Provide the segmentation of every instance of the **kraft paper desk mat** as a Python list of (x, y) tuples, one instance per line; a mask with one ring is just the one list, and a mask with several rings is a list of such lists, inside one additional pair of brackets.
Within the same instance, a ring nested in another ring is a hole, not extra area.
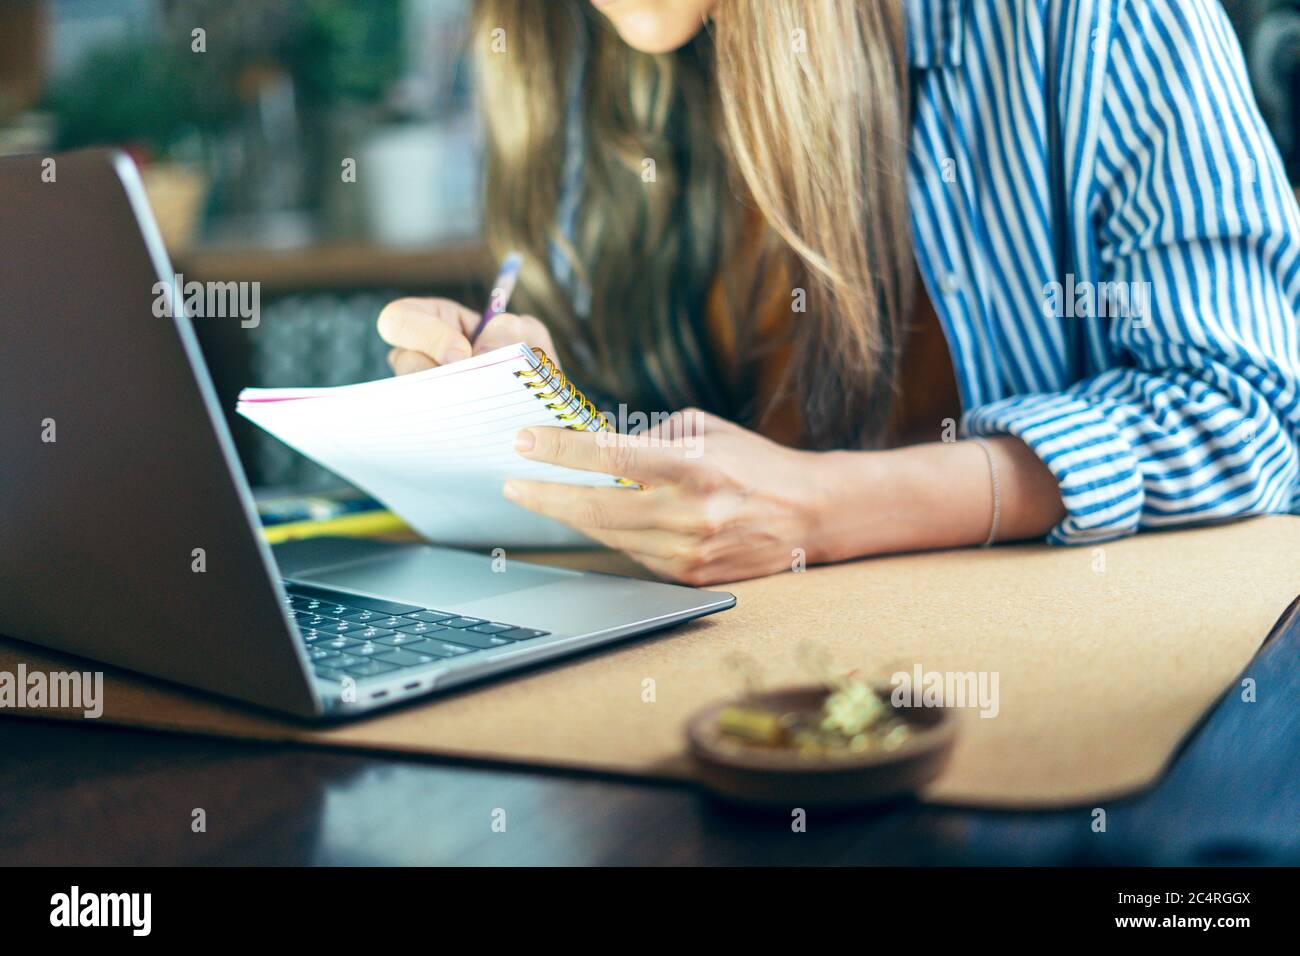
[[(1000, 713), (990, 720), (965, 711), (951, 766), (925, 795), (933, 802), (1028, 807), (1063, 806), (1122, 795), (1152, 784), (1203, 713), (1240, 676), (1300, 590), (1300, 517), (1273, 517), (1205, 529), (1145, 535), (1096, 547), (1057, 548), (1035, 545), (893, 557), (793, 572), (731, 586), (739, 606), (719, 615), (568, 661), (353, 723), (317, 729), (115, 670), (105, 674), (105, 722), (171, 731), (433, 755), (656, 778), (690, 779), (682, 731), (695, 709), (741, 690), (755, 662), (765, 687), (807, 681), (805, 641), (837, 668), (885, 677), (897, 670), (999, 672)], [(0, 670), (85, 668), (83, 663), (16, 642), (0, 641)], [(547, 556), (551, 563), (624, 570), (634, 567), (617, 555), (587, 552)], [(654, 702), (642, 700), (645, 680), (654, 680)], [(71, 716), (28, 709), (28, 716)]]

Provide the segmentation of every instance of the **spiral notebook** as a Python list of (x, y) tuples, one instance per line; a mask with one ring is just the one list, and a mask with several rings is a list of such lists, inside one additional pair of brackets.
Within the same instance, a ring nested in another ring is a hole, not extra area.
[(519, 343), (460, 362), (418, 373), (359, 384), (327, 388), (244, 389), (236, 411), (283, 442), (374, 497), (432, 542), (477, 547), (550, 547), (592, 544), (564, 524), (517, 507), (502, 496), (502, 484), (511, 477), (599, 487), (629, 487), (629, 483), (604, 474), (576, 470), (525, 459), (512, 448), (516, 432), (528, 426), (561, 426), (584, 431), (611, 430), (606, 419), (543, 351)]

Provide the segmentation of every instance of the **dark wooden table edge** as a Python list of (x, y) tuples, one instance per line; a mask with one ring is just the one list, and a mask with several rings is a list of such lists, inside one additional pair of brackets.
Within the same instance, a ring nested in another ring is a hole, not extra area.
[[(101, 729), (163, 737), (226, 741), (235, 745), (248, 745), (263, 749), (289, 748), (305, 752), (324, 752), (433, 765), (541, 776), (554, 779), (599, 781), (706, 793), (699, 783), (687, 775), (668, 773), (657, 775), (553, 763), (373, 747), (343, 743), (310, 742), (289, 738), (249, 737), (212, 732), (110, 722), (99, 725)], [(1157, 789), (1171, 767), (1194, 742), (1224, 699), (1258, 656), (1292, 630), (1300, 631), (1300, 595), (1287, 607), (1242, 671), (1209, 705), (1162, 766), (1160, 773), (1146, 786), (1110, 794), (1095, 795), (1072, 802), (1011, 805), (973, 802), (921, 801), (931, 809), (996, 814), (1050, 813), (1075, 809), (1102, 800), (1120, 804), (1137, 800)], [(76, 723), (75, 719), (8, 713), (0, 718), (38, 723)], [(239, 703), (216, 695), (204, 695), (225, 705), (239, 707)], [(318, 726), (313, 722), (288, 720), (288, 724), (306, 729)], [(272, 713), (251, 707), (247, 711), (260, 716)], [(403, 706), (415, 708), (428, 701), (415, 700)], [(142, 675), (131, 675), (167, 686), (173, 686)], [(20, 639), (5, 638), (23, 644)]]

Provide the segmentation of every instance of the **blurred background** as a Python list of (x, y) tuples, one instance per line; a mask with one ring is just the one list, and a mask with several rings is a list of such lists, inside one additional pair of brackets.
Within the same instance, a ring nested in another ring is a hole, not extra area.
[[(196, 322), (224, 409), (230, 412), (239, 389), (248, 385), (287, 386), (342, 384), (389, 375), (374, 322), (383, 303), (402, 294), (447, 295), (474, 304), (484, 297), (493, 270), (477, 237), (480, 145), (472, 108), (466, 33), (470, 0), (0, 0), (0, 153), (41, 152), (110, 144), (124, 147), (137, 159), (176, 271), (188, 280), (261, 282), (261, 322), (255, 329), (224, 321)], [(257, 486), (334, 487), (338, 481), (242, 420), (230, 419), (251, 481)]]
[[(477, 237), (480, 136), (474, 119), (467, 42), (468, 0), (0, 0), (0, 153), (59, 151), (99, 144), (121, 145), (137, 158), (176, 268), (186, 279), (261, 282), (261, 325), (243, 330), (237, 322), (199, 322), (198, 328), (224, 408), (232, 410), (239, 387), (343, 384), (388, 374), (373, 321), (384, 302), (400, 294), (449, 295), (473, 305), (482, 299), (492, 268)], [(1223, 0), (1248, 55), (1256, 95), (1286, 158), (1294, 182), (1300, 171), (1300, 0)], [(240, 420), (231, 423), (253, 484), (298, 487), (334, 485), (337, 481)], [(356, 161), (356, 182), (345, 182), (346, 161)]]

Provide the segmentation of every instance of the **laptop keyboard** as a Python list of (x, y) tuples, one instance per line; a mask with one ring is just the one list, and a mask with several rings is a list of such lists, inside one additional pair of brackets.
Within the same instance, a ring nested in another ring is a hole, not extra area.
[(318, 677), (341, 682), (346, 676), (361, 679), (391, 674), (400, 670), (545, 636), (547, 631), (469, 617), (423, 607), (367, 597), (285, 581), (288, 603)]

